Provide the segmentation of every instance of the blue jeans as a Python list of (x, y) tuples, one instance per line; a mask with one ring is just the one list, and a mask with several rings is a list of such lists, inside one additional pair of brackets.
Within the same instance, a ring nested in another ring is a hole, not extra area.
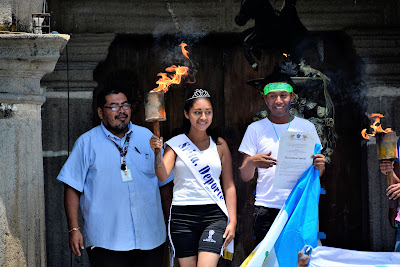
[(400, 252), (400, 223), (397, 223), (397, 230), (396, 239), (395, 250), (393, 251), (397, 252)]

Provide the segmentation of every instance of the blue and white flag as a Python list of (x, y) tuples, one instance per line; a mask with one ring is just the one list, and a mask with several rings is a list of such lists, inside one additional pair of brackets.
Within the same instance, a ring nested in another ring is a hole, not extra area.
[(381, 252), (359, 251), (336, 248), (321, 246), (319, 246), (312, 250), (310, 257), (309, 267), (391, 267), (400, 266), (400, 252)]
[[(248, 267), (297, 266), (298, 253), (306, 244), (316, 248), (317, 244), (318, 222), (318, 207), (320, 192), (320, 187), (319, 170), (311, 166), (299, 179), (264, 239), (257, 246), (241, 265), (241, 267)], [(321, 150), (321, 146), (317, 143), (313, 154), (319, 154)]]

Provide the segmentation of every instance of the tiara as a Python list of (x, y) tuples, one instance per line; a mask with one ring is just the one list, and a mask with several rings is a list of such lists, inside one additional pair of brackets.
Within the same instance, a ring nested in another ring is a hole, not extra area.
[(210, 97), (209, 93), (205, 90), (201, 89), (195, 89), (195, 90), (192, 97), (188, 98), (186, 101), (197, 98), (201, 98), (206, 97), (210, 98)]

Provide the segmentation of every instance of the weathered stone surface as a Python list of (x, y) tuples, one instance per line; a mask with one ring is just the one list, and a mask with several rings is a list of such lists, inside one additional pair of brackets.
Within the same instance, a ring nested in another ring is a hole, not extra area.
[(0, 3), (0, 30), (11, 30), (12, 26), (12, 8), (10, 2), (10, 0), (5, 0)]
[(0, 232), (5, 234), (1, 238), (0, 249), (0, 253), (6, 256), (1, 258), (0, 257), (0, 262), (1, 266), (22, 266), (26, 265), (26, 259), (21, 243), (18, 238), (11, 234), (11, 230), (8, 223), (7, 216), (7, 211), (3, 202), (0, 202)]
[(40, 135), (41, 129), (40, 106), (31, 104), (19, 104), (13, 118), (0, 119), (0, 136), (2, 151), (0, 155), (0, 171), (2, 179), (0, 181), (0, 206), (4, 207), (0, 216), (2, 221), (1, 222), (6, 228), (1, 231), (0, 248), (4, 246), (4, 250), (0, 251), (0, 266), (45, 266), (45, 251), (44, 202), (42, 158), (40, 157), (41, 145), (41, 140)]
[(42, 85), (50, 88), (53, 90), (60, 90), (67, 91), (68, 84), (67, 77), (69, 77), (69, 86), (71, 91), (77, 90), (82, 91), (82, 90), (93, 91), (97, 84), (93, 79), (93, 72), (100, 62), (106, 58), (110, 44), (115, 37), (115, 34), (97, 34), (89, 33), (87, 34), (76, 34), (72, 35), (67, 47), (63, 51), (53, 73), (45, 76), (42, 81)]
[(32, 0), (28, 1), (24, 0), (2, 0), (0, 4), (0, 30), (16, 30), (22, 32), (30, 32), (32, 28), (32, 13), (43, 13), (43, 0)]
[(365, 71), (364, 80), (372, 87), (382, 86), (386, 85), (390, 87), (400, 87), (400, 49), (399, 45), (400, 39), (400, 28), (396, 27), (392, 27), (388, 28), (353, 28), (346, 31), (353, 39), (354, 48), (365, 64)]
[(78, 33), (91, 32), (126, 33), (158, 33), (162, 34), (169, 33), (174, 33), (179, 31), (192, 33), (197, 32), (209, 32), (213, 31), (222, 32), (226, 32), (234, 30), (240, 31), (239, 27), (234, 23), (234, 17), (240, 9), (240, 1), (225, 0), (221, 1), (206, 0), (200, 1), (130, 1), (132, 2), (102, 1), (101, 3), (92, 0), (83, 2), (75, 1), (70, 1), (67, 3), (62, 3), (55, 1), (51, 1), (49, 5), (51, 6), (57, 26), (61, 31)]
[(398, 4), (394, 1), (375, 1), (371, 0), (363, 1), (354, 1), (338, 0), (334, 1), (324, 0), (304, 0), (302, 1), (297, 1), (296, 7), (298, 11), (299, 17), (302, 22), (309, 30), (314, 31), (341, 30), (350, 27), (358, 26), (371, 27), (383, 26), (389, 24), (395, 24), (399, 22), (399, 19), (396, 14), (400, 12)]
[(56, 63), (60, 55), (60, 51), (69, 39), (69, 35), (55, 35), (49, 34), (45, 35), (31, 34), (0, 34), (0, 99), (7, 100), (19, 103), (23, 102), (36, 103), (44, 103), (43, 92), (40, 86), (40, 80), (45, 74), (53, 71)]
[[(166, 1), (159, 0), (147, 1), (143, 0), (130, 2), (124, 1), (83, 1), (74, 0), (67, 3), (54, 0), (49, 0), (49, 5), (52, 11), (55, 28), (62, 32), (71, 32), (76, 33), (95, 32), (153, 34), (172, 34), (178, 32), (190, 33), (201, 32), (240, 32), (252, 26), (254, 22), (250, 22), (244, 27), (240, 27), (235, 24), (234, 19), (240, 8), (240, 0), (224, 0), (220, 1), (206, 0), (199, 1), (195, 0), (185, 1), (170, 0)], [(400, 11), (399, 4), (395, 1), (374, 1), (370, 0), (364, 1), (355, 1), (339, 0), (335, 1), (323, 0), (303, 0), (297, 2), (297, 8), (300, 19), (307, 28), (312, 31), (329, 30), (341, 30), (348, 27), (359, 26), (381, 26), (400, 23), (398, 15)], [(269, 1), (275, 3), (277, 9), (281, 8), (283, 1)]]
[[(83, 95), (87, 95), (91, 98), (74, 98), (77, 92), (72, 92), (68, 110), (68, 102), (67, 98), (53, 98), (47, 97), (42, 109), (42, 118), (44, 122), (42, 130), (43, 134), (43, 145), (44, 157), (49, 156), (51, 157), (59, 155), (65, 155), (66, 151), (71, 151), (74, 143), (79, 136), (93, 127), (91, 123), (93, 114), (92, 99), (92, 93)], [(59, 92), (55, 92), (50, 96), (61, 95)], [(68, 130), (70, 131), (69, 134), (70, 141), (68, 149)], [(69, 111), (69, 127), (68, 124), (68, 113)]]
[(43, 167), (41, 131), (41, 105), (44, 101), (43, 90), (40, 86), (40, 80), (44, 74), (53, 71), (61, 49), (68, 40), (69, 36), (53, 35), (41, 36), (29, 34), (1, 34), (0, 39), (0, 107), (10, 107), (7, 114), (0, 117), (0, 137), (2, 152), (0, 156), (0, 215), (0, 266), (46, 266), (45, 237), (45, 225)]

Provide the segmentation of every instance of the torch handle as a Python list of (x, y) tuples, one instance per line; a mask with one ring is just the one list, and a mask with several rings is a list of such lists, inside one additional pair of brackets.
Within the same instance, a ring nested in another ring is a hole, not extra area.
[[(155, 152), (156, 168), (161, 168), (161, 159), (162, 161), (161, 154), (161, 150), (157, 148), (156, 147)], [(153, 131), (156, 136), (160, 137), (160, 129), (159, 122), (160, 121), (157, 120), (153, 121)]]
[(387, 185), (390, 186), (392, 183), (392, 172), (386, 172)]

